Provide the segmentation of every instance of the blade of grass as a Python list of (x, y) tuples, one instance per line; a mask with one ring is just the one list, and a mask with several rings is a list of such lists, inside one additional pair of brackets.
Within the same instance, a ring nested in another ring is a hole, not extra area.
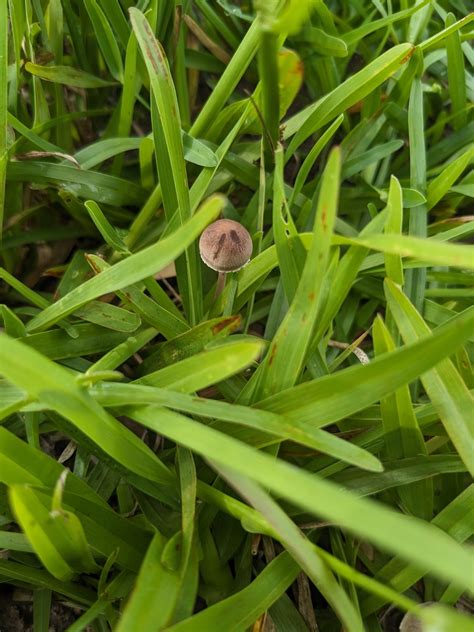
[(7, 161), (7, 118), (8, 96), (8, 23), (7, 2), (0, 3), (0, 244), (3, 233), (3, 229), (5, 206), (5, 192)]
[[(363, 238), (349, 238), (336, 236), (332, 239), (334, 244), (354, 244), (391, 254), (406, 257), (410, 257), (431, 266), (449, 266), (474, 270), (474, 262), (470, 246), (447, 243), (436, 239), (424, 239), (419, 237), (403, 236), (395, 236), (391, 234), (377, 234)], [(416, 269), (411, 267), (407, 272), (413, 271)]]
[(47, 81), (77, 88), (104, 88), (116, 85), (114, 81), (107, 81), (79, 69), (68, 66), (56, 65), (45, 66), (26, 61), (25, 70), (35, 76)]
[[(474, 407), (474, 401), (451, 360), (445, 359), (431, 370), (421, 375), (421, 380), (430, 398), (438, 412), (447, 432), (470, 473), (474, 475), (474, 426), (472, 422), (472, 411)], [(401, 334), (405, 342), (412, 343), (420, 339), (431, 331), (409, 300), (396, 285), (386, 279), (385, 286), (387, 301)]]
[(31, 332), (46, 329), (65, 316), (95, 298), (107, 293), (122, 289), (139, 281), (155, 274), (181, 254), (188, 244), (195, 240), (209, 222), (217, 217), (224, 205), (225, 198), (216, 195), (209, 198), (202, 206), (199, 212), (170, 236), (114, 265), (95, 277), (89, 280), (47, 308), (40, 314), (31, 320), (27, 329)]
[(96, 0), (85, 0), (84, 5), (91, 20), (96, 38), (98, 44), (110, 73), (117, 81), (123, 82), (124, 71), (122, 59), (118, 45), (109, 23), (105, 15)]
[(334, 149), (329, 158), (323, 177), (314, 226), (314, 238), (295, 296), (287, 314), (271, 343), (265, 361), (260, 370), (258, 387), (254, 397), (261, 399), (295, 384), (304, 364), (318, 312), (321, 308), (322, 291), (324, 276), (328, 266), (331, 237), (337, 211), (341, 159), (339, 150)]
[[(181, 225), (191, 217), (191, 209), (184, 157), (178, 102), (169, 67), (164, 51), (157, 41), (145, 16), (135, 8), (129, 10), (132, 25), (148, 71), (157, 117), (152, 117), (158, 168), (160, 175), (162, 191), (166, 193), (169, 187), (173, 187), (173, 201), (175, 198)], [(183, 258), (177, 261), (178, 280), (186, 311), (192, 326), (200, 320), (202, 311), (200, 262), (196, 244), (189, 243)], [(168, 194), (163, 197), (168, 220), (177, 208), (167, 206)], [(161, 144), (157, 142), (161, 136), (168, 151), (166, 155), (159, 151)]]
[(427, 189), (427, 201), (428, 209), (433, 208), (443, 197), (457, 180), (472, 161), (474, 157), (474, 148), (470, 147), (452, 162), (448, 164), (446, 168), (435, 178), (429, 182)]
[[(132, 405), (137, 406), (155, 403), (180, 411), (232, 423), (239, 425), (232, 427), (215, 421), (212, 426), (228, 434), (257, 447), (263, 447), (274, 444), (281, 440), (288, 440), (309, 447), (371, 471), (381, 471), (381, 464), (375, 456), (334, 435), (308, 426), (304, 427), (294, 420), (289, 425), (284, 418), (269, 412), (248, 407), (196, 397), (155, 386), (151, 387), (139, 384), (122, 384), (102, 383), (92, 388), (91, 393), (102, 406), (115, 407)], [(256, 432), (245, 431), (237, 426), (243, 426), (255, 430)]]
[[(421, 51), (417, 50), (411, 63), (417, 66), (416, 74), (413, 79), (410, 94), (408, 113), (410, 156), (410, 186), (426, 195), (426, 153), (424, 127), (424, 99), (422, 81), (423, 64)], [(415, 269), (407, 270), (406, 277), (406, 292), (417, 309), (421, 310), (423, 306), (426, 281), (426, 268), (421, 267)], [(411, 209), (409, 217), (409, 234), (414, 237), (423, 238), (427, 236), (427, 206), (423, 204)]]
[[(451, 100), (451, 110), (454, 117), (452, 122), (455, 130), (464, 129), (468, 122), (467, 113), (467, 101), (464, 58), (459, 31), (455, 31), (447, 39), (446, 44), (446, 48), (448, 64), (448, 73), (449, 89)], [(448, 13), (445, 22), (446, 29), (456, 24), (456, 19), (453, 13)]]
[(262, 513), (276, 531), (280, 541), (325, 598), (337, 614), (340, 621), (349, 632), (364, 631), (364, 626), (359, 613), (347, 594), (323, 559), (319, 555), (313, 544), (309, 541), (288, 516), (269, 495), (258, 485), (247, 477), (237, 473), (231, 469), (215, 463), (211, 461), (211, 463), (238, 492), (241, 496), (245, 498), (257, 509)]
[(285, 129), (284, 139), (294, 135), (287, 149), (287, 160), (302, 143), (313, 133), (369, 94), (395, 72), (404, 63), (411, 57), (414, 49), (411, 44), (401, 44), (394, 47), (369, 64), (363, 69), (348, 79), (318, 102), (299, 113), (287, 122)]
[(351, 367), (327, 376), (295, 386), (258, 403), (258, 407), (308, 423), (315, 427), (321, 427), (342, 419), (368, 406), (418, 377), (452, 353), (470, 336), (474, 320), (474, 308), (466, 310), (415, 343), (374, 360), (368, 364)]
[[(385, 438), (385, 449), (389, 459), (394, 460), (407, 457), (427, 454), (425, 443), (414, 413), (408, 387), (404, 386), (393, 394), (381, 400), (381, 409)], [(429, 480), (402, 487), (398, 490), (400, 497), (411, 514), (427, 520), (431, 519), (433, 511), (433, 484)], [(374, 347), (377, 355), (395, 350), (395, 344), (388, 330), (380, 316), (376, 319), (373, 329)]]
[(1, 337), (2, 353), (0, 360), (0, 372), (14, 384), (24, 389), (32, 397), (43, 403), (73, 423), (80, 432), (87, 436), (107, 454), (127, 468), (145, 477), (165, 484), (170, 482), (170, 472), (147, 447), (130, 431), (102, 409), (77, 383), (68, 371), (20, 342), (2, 333)]
[(474, 555), (467, 549), (459, 545), (452, 539), (421, 521), (400, 514), (383, 506), (363, 498), (358, 498), (335, 485), (294, 466), (248, 447), (216, 431), (164, 409), (150, 407), (138, 413), (134, 411), (133, 417), (142, 424), (159, 432), (171, 439), (206, 457), (247, 476), (300, 507), (324, 518), (333, 521), (352, 532), (369, 539), (376, 545), (391, 551), (411, 561), (415, 561), (421, 568), (427, 568), (427, 558), (430, 558), (430, 572), (467, 588), (472, 586), (471, 566), (474, 561)]
[(235, 342), (231, 339), (216, 348), (202, 352), (146, 375), (138, 379), (136, 383), (164, 388), (168, 387), (179, 392), (193, 392), (205, 388), (242, 370), (255, 360), (262, 352), (263, 344), (260, 340), (256, 339), (245, 342)]
[[(395, 176), (391, 176), (387, 207), (387, 220), (385, 226), (385, 234), (394, 234), (398, 236), (401, 234), (403, 221), (403, 209), (402, 190), (399, 182)], [(402, 262), (400, 256), (385, 253), (385, 267), (387, 276), (400, 285), (403, 285), (404, 279)]]
[(167, 568), (162, 562), (162, 555), (166, 540), (160, 533), (156, 532), (141, 567), (134, 589), (121, 617), (117, 628), (117, 632), (125, 632), (136, 627), (146, 632), (167, 626), (176, 600), (179, 584), (179, 577), (178, 573)]
[(169, 632), (197, 632), (197, 630), (208, 630), (221, 627), (232, 632), (248, 628), (280, 597), (295, 579), (299, 571), (298, 567), (285, 551), (272, 561), (246, 588), (182, 622), (170, 627)]

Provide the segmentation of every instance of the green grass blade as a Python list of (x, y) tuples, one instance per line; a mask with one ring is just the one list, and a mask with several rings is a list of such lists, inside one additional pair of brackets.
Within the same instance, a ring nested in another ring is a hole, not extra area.
[(193, 392), (204, 388), (241, 371), (258, 358), (262, 352), (263, 346), (262, 342), (257, 339), (246, 342), (235, 342), (231, 339), (229, 343), (225, 343), (214, 349), (208, 350), (158, 370), (139, 379), (136, 383), (155, 386), (163, 388), (167, 387), (180, 392)]
[(193, 137), (205, 137), (207, 132), (215, 118), (229, 98), (251, 62), (257, 51), (260, 35), (260, 30), (257, 21), (254, 21), (245, 35), (210, 96), (201, 109), (189, 132)]
[(119, 0), (98, 0), (108, 20), (115, 32), (123, 48), (126, 49), (130, 34), (130, 26), (125, 17)]
[(249, 478), (238, 474), (231, 469), (213, 464), (216, 468), (240, 494), (265, 516), (278, 535), (281, 542), (312, 581), (337, 614), (339, 619), (346, 629), (351, 632), (364, 631), (364, 627), (359, 613), (343, 588), (338, 582), (330, 569), (321, 558), (314, 546), (304, 535), (272, 498), (258, 485)]
[(451, 188), (474, 158), (474, 148), (470, 147), (467, 151), (464, 152), (452, 162), (435, 178), (429, 182), (427, 189), (427, 203), (429, 209), (433, 208)]
[(105, 88), (115, 85), (115, 82), (107, 81), (76, 68), (68, 66), (57, 65), (53, 66), (44, 66), (30, 62), (25, 63), (25, 70), (35, 76), (50, 82), (61, 84), (72, 87), (79, 88)]
[(337, 244), (355, 244), (393, 255), (412, 258), (432, 266), (448, 266), (466, 269), (474, 270), (474, 262), (470, 246), (447, 243), (432, 239), (423, 239), (418, 237), (404, 236), (395, 236), (391, 234), (377, 234), (372, 236), (363, 238), (348, 238), (336, 236), (333, 241)]
[(229, 631), (245, 629), (252, 625), (285, 591), (295, 579), (299, 571), (298, 567), (286, 552), (281, 554), (266, 567), (246, 588), (182, 622), (168, 628), (170, 632), (197, 632), (201, 630), (209, 630), (221, 627)]
[(64, 581), (71, 579), (78, 572), (91, 572), (98, 569), (88, 547), (82, 527), (78, 519), (73, 513), (62, 510), (51, 510), (44, 506), (33, 490), (27, 486), (14, 485), (10, 488), (9, 493), (10, 502), (18, 521), (39, 558), (53, 576)]
[(471, 334), (474, 318), (474, 308), (461, 313), (419, 341), (372, 361), (366, 365), (357, 366), (299, 385), (259, 402), (259, 407), (308, 423), (317, 428), (342, 419), (370, 405), (382, 397), (409, 383), (460, 347)]
[(288, 121), (285, 130), (285, 138), (295, 134), (288, 147), (287, 153), (288, 157), (313, 133), (369, 94), (395, 72), (401, 64), (406, 62), (412, 54), (413, 48), (412, 44), (401, 44), (388, 51), (372, 62), (368, 66), (351, 77), (322, 99)]
[[(468, 122), (467, 109), (468, 104), (466, 90), (466, 82), (464, 58), (459, 31), (455, 31), (447, 38), (446, 47), (448, 62), (448, 70), (449, 90), (451, 98), (451, 111), (454, 116), (453, 121), (453, 125), (455, 129), (464, 129)], [(455, 14), (449, 13), (446, 18), (445, 23), (447, 29), (456, 23)]]
[(122, 59), (118, 45), (109, 23), (103, 11), (95, 0), (85, 0), (85, 7), (90, 17), (98, 44), (111, 75), (119, 82), (123, 82), (123, 78), (124, 72)]
[(108, 245), (114, 249), (114, 250), (123, 254), (130, 254), (127, 248), (112, 225), (108, 221), (104, 214), (96, 202), (89, 200), (84, 204), (89, 213), (90, 217)]
[(323, 281), (329, 259), (331, 237), (338, 207), (338, 196), (341, 161), (339, 150), (335, 149), (330, 156), (324, 174), (318, 203), (314, 228), (314, 239), (293, 301), (288, 312), (270, 345), (263, 368), (259, 375), (260, 380), (255, 397), (263, 398), (295, 384), (304, 364), (317, 314), (321, 307)]
[[(425, 195), (426, 191), (426, 152), (424, 128), (425, 124), (424, 111), (424, 98), (422, 82), (422, 74), (423, 62), (421, 52), (417, 50), (411, 63), (416, 66), (416, 74), (413, 80), (410, 93), (408, 112), (409, 138), (410, 144), (410, 186)], [(417, 309), (421, 309), (423, 305), (426, 280), (426, 268), (417, 268), (407, 271), (406, 279), (406, 292)], [(410, 210), (409, 221), (409, 232), (410, 236), (421, 238), (427, 237), (427, 210), (425, 205), (421, 205)]]
[(421, 521), (402, 515), (374, 502), (354, 496), (335, 485), (303, 470), (248, 447), (207, 427), (165, 410), (151, 407), (133, 416), (136, 420), (200, 454), (251, 478), (292, 503), (319, 516), (332, 521), (364, 538), (370, 539), (374, 544), (415, 562), (422, 568), (426, 568), (428, 558), (430, 571), (445, 579), (455, 582), (468, 589), (472, 586), (471, 566), (474, 561), (472, 553), (444, 534)]
[[(1, 339), (2, 353), (0, 360), (0, 373), (19, 387), (25, 389), (28, 394), (72, 422), (78, 430), (126, 468), (152, 480), (169, 483), (170, 477), (169, 471), (145, 445), (133, 434), (106, 412), (78, 386), (75, 380), (66, 369), (57, 365), (34, 350), (2, 333)], [(114, 437), (112, 442), (109, 437)]]
[[(394, 234), (398, 236), (401, 234), (403, 221), (403, 209), (402, 190), (399, 182), (393, 175), (390, 184), (389, 195), (387, 205), (387, 218), (385, 226), (385, 234)], [(404, 278), (402, 262), (399, 256), (385, 253), (385, 265), (387, 276), (396, 283), (403, 285)]]
[(110, 267), (94, 278), (89, 280), (46, 309), (29, 323), (29, 332), (46, 329), (65, 316), (90, 301), (104, 294), (122, 289), (156, 273), (181, 254), (188, 244), (195, 240), (209, 222), (218, 216), (224, 204), (224, 198), (220, 196), (213, 196), (206, 201), (198, 213), (174, 233), (156, 244), (145, 249)]
[(8, 96), (8, 24), (7, 1), (0, 3), (0, 244), (3, 233), (3, 227), (5, 207), (5, 192), (7, 159), (7, 118)]
[(179, 584), (179, 577), (177, 572), (166, 568), (161, 561), (165, 540), (163, 536), (157, 532), (154, 536), (140, 570), (134, 589), (121, 617), (117, 628), (118, 632), (125, 632), (136, 626), (145, 632), (166, 626), (170, 618), (177, 595), (177, 591)]
[[(159, 134), (155, 136), (156, 153), (162, 154), (158, 148), (162, 144), (157, 142), (157, 138), (163, 138), (167, 150), (167, 163), (165, 171), (163, 159), (158, 159), (162, 190), (172, 185), (181, 225), (191, 217), (191, 209), (185, 164), (178, 103), (167, 60), (164, 51), (155, 38), (148, 22), (143, 14), (135, 8), (130, 8), (131, 22), (149, 74), (153, 97), (158, 116), (155, 117), (154, 128), (158, 125)], [(194, 324), (200, 319), (202, 310), (201, 299), (200, 263), (196, 245), (190, 244), (185, 254), (181, 274), (178, 270), (181, 291), (190, 322)], [(176, 209), (168, 208), (168, 220)]]
[[(438, 412), (447, 432), (470, 473), (474, 474), (473, 444), (474, 438), (474, 426), (472, 422), (472, 412), (474, 405), (474, 401), (462, 379), (450, 359), (445, 359), (434, 368), (421, 376), (421, 380), (430, 398)], [(387, 280), (385, 284), (387, 300), (401, 334), (406, 343), (411, 343), (430, 333), (430, 329), (407, 298), (396, 285)]]
[[(381, 400), (381, 409), (385, 438), (385, 450), (390, 460), (395, 460), (407, 457), (427, 454), (425, 443), (413, 410), (408, 387), (404, 386), (393, 394)], [(399, 488), (400, 496), (410, 513), (430, 521), (433, 511), (433, 486), (430, 481), (420, 481), (422, 482)], [(378, 356), (395, 350), (395, 344), (387, 328), (379, 316), (373, 327), (374, 348)]]
[[(290, 425), (284, 418), (269, 412), (244, 406), (200, 398), (155, 386), (151, 387), (139, 384), (121, 384), (103, 383), (95, 387), (91, 392), (101, 405), (107, 407), (130, 406), (142, 406), (153, 403), (165, 406), (179, 411), (219, 420), (226, 423), (213, 422), (212, 426), (230, 435), (258, 447), (264, 447), (285, 440), (291, 441), (306, 446), (362, 468), (373, 471), (381, 471), (382, 466), (375, 456), (340, 438), (324, 431), (301, 425), (293, 419)], [(253, 432), (244, 431), (240, 426), (253, 429)], [(238, 425), (229, 428), (228, 422)], [(175, 390), (177, 384), (171, 384)]]

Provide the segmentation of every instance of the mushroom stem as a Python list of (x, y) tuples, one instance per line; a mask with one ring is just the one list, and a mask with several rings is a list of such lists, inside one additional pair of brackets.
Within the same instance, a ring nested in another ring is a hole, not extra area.
[(215, 292), (214, 298), (216, 299), (220, 296), (224, 289), (225, 285), (226, 277), (226, 273), (224, 272), (218, 272), (218, 277)]

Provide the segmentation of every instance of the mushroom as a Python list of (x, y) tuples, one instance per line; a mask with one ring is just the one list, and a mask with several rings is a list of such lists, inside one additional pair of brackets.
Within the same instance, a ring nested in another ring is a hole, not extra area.
[[(406, 613), (401, 622), (399, 628), (400, 632), (422, 632), (425, 628), (422, 621), (414, 611)], [(429, 608), (435, 604), (435, 602), (430, 601), (419, 604), (419, 608)]]
[(209, 225), (201, 235), (199, 242), (200, 255), (204, 263), (219, 274), (216, 289), (216, 297), (221, 293), (225, 284), (225, 274), (239, 270), (247, 264), (252, 254), (253, 246), (251, 237), (246, 228), (236, 221), (228, 219), (220, 219)]

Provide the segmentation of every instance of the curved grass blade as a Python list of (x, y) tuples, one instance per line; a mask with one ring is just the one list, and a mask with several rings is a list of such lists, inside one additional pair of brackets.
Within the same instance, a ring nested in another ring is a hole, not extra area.
[(216, 348), (205, 351), (144, 376), (134, 383), (167, 388), (180, 392), (193, 392), (205, 388), (241, 371), (258, 358), (263, 350), (264, 343), (257, 339), (244, 342), (234, 342), (231, 338), (230, 341), (220, 345)]
[(179, 584), (179, 573), (168, 568), (162, 563), (162, 556), (166, 541), (160, 533), (156, 532), (143, 562), (133, 591), (116, 628), (117, 632), (127, 632), (131, 629), (140, 629), (144, 632), (161, 629), (167, 625), (172, 614), (178, 594)]
[(7, 172), (7, 179), (15, 182), (31, 182), (48, 184), (71, 192), (74, 196), (93, 200), (114, 206), (127, 205), (139, 205), (145, 198), (145, 189), (132, 182), (106, 174), (93, 171), (88, 171), (69, 166), (37, 161), (31, 162), (9, 162)]
[(79, 88), (103, 88), (115, 85), (117, 82), (107, 81), (76, 68), (68, 66), (45, 66), (26, 61), (25, 70), (33, 75), (50, 82), (61, 84), (72, 87)]
[(169, 471), (140, 439), (106, 412), (80, 387), (68, 371), (20, 342), (2, 334), (1, 339), (0, 373), (13, 383), (23, 389), (32, 397), (38, 400), (70, 421), (82, 433), (88, 437), (107, 454), (127, 469), (146, 478), (162, 484), (170, 484), (171, 476)]
[(303, 509), (336, 523), (361, 537), (371, 540), (375, 545), (399, 555), (441, 578), (454, 582), (460, 587), (471, 590), (474, 584), (471, 569), (474, 559), (474, 553), (456, 542), (445, 534), (419, 520), (405, 516), (367, 499), (357, 497), (334, 484), (278, 459), (249, 447), (210, 428), (175, 413), (154, 407), (149, 407), (138, 412), (133, 410), (133, 418), (142, 424), (189, 448), (193, 451), (247, 476)]
[(84, 204), (92, 220), (107, 244), (116, 251), (125, 254), (130, 254), (130, 252), (114, 228), (109, 222), (100, 208), (97, 203), (92, 200), (88, 200)]
[(450, 189), (466, 168), (474, 158), (474, 147), (470, 147), (457, 158), (443, 169), (441, 173), (428, 184), (427, 191), (427, 199), (428, 209), (433, 208), (443, 197)]
[[(92, 389), (91, 393), (102, 406), (110, 407), (127, 406), (144, 406), (148, 404), (159, 404), (179, 411), (219, 420), (226, 423), (213, 422), (213, 427), (257, 447), (264, 447), (285, 440), (295, 442), (370, 471), (382, 471), (382, 465), (374, 455), (328, 432), (301, 425), (293, 419), (290, 424), (284, 418), (269, 412), (226, 402), (201, 398), (155, 386), (151, 387), (139, 384), (116, 384), (103, 382)], [(228, 426), (229, 422), (238, 426)], [(253, 429), (248, 432), (246, 428)]]
[(84, 4), (93, 26), (97, 42), (101, 51), (110, 73), (117, 81), (123, 82), (124, 72), (123, 63), (119, 48), (116, 40), (109, 23), (103, 11), (95, 0), (84, 0)]
[[(427, 393), (438, 412), (447, 432), (460, 456), (471, 474), (474, 475), (474, 426), (472, 416), (474, 408), (474, 400), (454, 365), (450, 359), (445, 359), (436, 366), (421, 375), (421, 380)], [(405, 342), (413, 343), (431, 332), (428, 326), (401, 290), (392, 281), (386, 280), (385, 285), (387, 300), (396, 323)], [(454, 350), (449, 349), (450, 354)]]
[(93, 572), (98, 568), (90, 552), (81, 523), (74, 513), (63, 510), (48, 510), (30, 486), (14, 485), (9, 490), (10, 502), (16, 517), (34, 550), (48, 571), (56, 578), (65, 581), (69, 580), (76, 574), (82, 572)]
[(364, 632), (364, 626), (360, 615), (344, 589), (338, 582), (332, 571), (321, 558), (313, 544), (309, 541), (289, 517), (267, 493), (257, 484), (247, 477), (237, 473), (231, 469), (214, 463), (210, 462), (238, 492), (243, 497), (253, 506), (258, 509), (275, 530), (278, 535), (280, 541), (321, 593), (337, 614), (340, 621), (348, 632)]
[(340, 420), (362, 410), (378, 400), (417, 378), (456, 350), (471, 336), (474, 323), (474, 307), (454, 317), (447, 323), (439, 327), (432, 333), (422, 337), (417, 343), (406, 346), (372, 361), (368, 364), (348, 368), (334, 374), (295, 386), (258, 403), (258, 407), (308, 423), (315, 427), (321, 427)]
[(201, 630), (223, 629), (234, 632), (248, 628), (280, 597), (296, 578), (299, 569), (297, 565), (285, 551), (272, 561), (246, 588), (199, 613), (179, 623), (168, 628), (169, 632), (197, 632)]
[(369, 94), (393, 74), (400, 66), (408, 61), (414, 49), (411, 44), (399, 44), (383, 54), (360, 71), (348, 79), (326, 96), (315, 104), (307, 108), (287, 122), (284, 135), (286, 139), (294, 134), (287, 150), (287, 159), (291, 156), (302, 143), (313, 133)]
[(204, 202), (200, 210), (185, 224), (168, 237), (112, 266), (93, 278), (87, 281), (47, 308), (36, 317), (31, 320), (27, 329), (31, 332), (46, 329), (65, 316), (90, 301), (104, 294), (122, 289), (155, 274), (179, 256), (189, 244), (193, 242), (206, 226), (220, 214), (225, 202), (225, 197), (218, 195), (214, 195)]

